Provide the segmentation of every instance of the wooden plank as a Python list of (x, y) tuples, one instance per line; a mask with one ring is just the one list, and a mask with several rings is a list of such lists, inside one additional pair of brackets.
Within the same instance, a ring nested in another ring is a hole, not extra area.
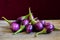
[[(20, 33), (16, 35), (13, 35), (13, 34), (9, 28), (10, 27), (8, 23), (3, 20), (0, 20), (0, 40), (60, 40), (60, 31), (54, 31), (50, 34), (45, 34), (39, 35), (39, 36), (35, 38), (34, 35), (35, 33), (26, 34), (25, 32)], [(60, 28), (60, 20), (45, 20), (46, 22), (50, 22), (56, 26), (54, 27)], [(11, 22), (12, 22), (12, 21), (11, 20)]]

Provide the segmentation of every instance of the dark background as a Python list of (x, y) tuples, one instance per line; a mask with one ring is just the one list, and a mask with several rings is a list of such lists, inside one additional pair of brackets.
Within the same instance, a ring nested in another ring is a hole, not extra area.
[(0, 15), (0, 19), (3, 19), (1, 17), (4, 16), (8, 19), (16, 19), (21, 16), (24, 15), (28, 14), (28, 8), (31, 7), (32, 12), (36, 18), (37, 15), (39, 19), (60, 19), (60, 13), (59, 15), (60, 11), (60, 1), (56, 0), (0, 0)]

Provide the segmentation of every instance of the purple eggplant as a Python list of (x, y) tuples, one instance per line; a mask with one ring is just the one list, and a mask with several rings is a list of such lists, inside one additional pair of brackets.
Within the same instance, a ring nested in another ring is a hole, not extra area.
[(15, 32), (20, 29), (19, 24), (15, 22), (12, 22), (10, 26), (11, 30), (14, 32)]
[(42, 31), (43, 29), (44, 28), (42, 23), (38, 22), (35, 24), (34, 25), (35, 29), (38, 31)]
[(15, 32), (20, 29), (20, 28), (19, 24), (15, 22), (11, 22), (4, 17), (2, 17), (4, 20), (10, 24), (10, 29), (14, 32)]
[(30, 9), (29, 7), (29, 14), (32, 25), (34, 25), (37, 31), (39, 31), (43, 30), (44, 27), (43, 26), (41, 22), (38, 22), (34, 19)]
[(47, 22), (45, 20), (40, 20), (40, 21), (43, 25)]
[(50, 23), (45, 23), (45, 28), (47, 29), (47, 33), (51, 33), (54, 29), (54, 25)]
[(30, 24), (26, 25), (26, 31), (27, 33), (31, 33), (33, 28), (34, 27)]
[(51, 33), (53, 31), (60, 31), (60, 29), (55, 27), (53, 24), (49, 23), (45, 23), (45, 28), (47, 29), (47, 33)]
[(17, 18), (16, 22), (20, 24), (22, 22), (20, 21), (24, 21), (23, 20), (28, 18), (29, 14), (28, 15), (22, 16), (18, 18)]
[(26, 26), (27, 25), (29, 24), (29, 20), (25, 19), (22, 21), (22, 24)]

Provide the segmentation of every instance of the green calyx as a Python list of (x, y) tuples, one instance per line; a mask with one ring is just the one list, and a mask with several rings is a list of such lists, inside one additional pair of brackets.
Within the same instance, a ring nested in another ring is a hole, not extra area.
[(35, 24), (36, 23), (35, 18), (34, 20), (30, 7), (29, 9), (29, 13), (30, 19), (32, 24)]
[(28, 18), (29, 14), (28, 15), (22, 16), (23, 20)]
[(24, 25), (20, 25), (20, 29), (14, 33), (14, 35), (19, 33), (23, 31), (22, 30), (26, 27)]
[(45, 27), (42, 31), (35, 33), (34, 37), (36, 37), (41, 34), (46, 34), (47, 32), (46, 33), (46, 29)]

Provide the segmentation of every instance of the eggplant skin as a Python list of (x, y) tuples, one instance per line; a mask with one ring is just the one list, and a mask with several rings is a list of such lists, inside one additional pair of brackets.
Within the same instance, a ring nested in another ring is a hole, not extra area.
[(33, 29), (33, 26), (30, 24), (29, 23), (26, 27), (26, 31), (27, 33), (31, 33)]
[(29, 24), (29, 20), (25, 19), (22, 21), (22, 24), (26, 26), (27, 25)]
[(10, 26), (10, 28), (13, 32), (17, 32), (15, 31), (19, 30), (19, 28), (20, 28), (18, 23), (14, 22), (12, 22)]
[(38, 31), (42, 31), (43, 29), (44, 28), (42, 23), (38, 22), (35, 24), (34, 25), (35, 29)]
[(54, 25), (50, 23), (45, 23), (45, 25), (44, 25), (47, 30), (47, 33), (51, 33), (54, 29)]

